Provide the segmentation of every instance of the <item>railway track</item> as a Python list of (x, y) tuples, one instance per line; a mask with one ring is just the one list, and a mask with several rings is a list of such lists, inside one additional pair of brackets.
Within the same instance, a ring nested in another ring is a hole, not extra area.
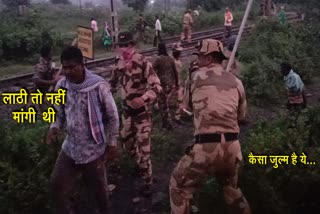
[[(33, 84), (31, 79), (34, 73), (29, 73), (7, 78), (0, 79), (0, 91), (6, 91), (17, 90), (22, 87), (29, 89), (31, 89)], [(212, 30), (196, 32), (192, 34), (192, 41), (189, 43), (183, 43), (182, 45), (185, 49), (182, 54), (182, 58), (191, 55), (192, 51), (194, 51), (194, 47), (199, 40), (211, 38), (222, 40), (224, 28), (218, 28)], [(89, 61), (86, 63), (86, 67), (93, 70), (98, 74), (106, 78), (110, 76), (115, 57), (108, 57), (110, 58), (105, 58)], [(167, 44), (168, 51), (172, 48), (172, 43), (180, 41), (180, 36), (175, 36), (173, 37), (165, 38), (164, 40)], [(157, 48), (149, 48), (139, 52), (142, 54), (149, 57), (153, 56), (157, 54)], [(292, 14), (288, 17), (288, 21), (292, 22), (296, 22), (301, 21), (302, 17), (301, 15), (296, 15)], [(250, 25), (245, 27), (243, 34), (244, 39), (250, 32), (254, 25)], [(233, 34), (237, 33), (239, 30), (239, 26), (235, 26), (231, 29)]]

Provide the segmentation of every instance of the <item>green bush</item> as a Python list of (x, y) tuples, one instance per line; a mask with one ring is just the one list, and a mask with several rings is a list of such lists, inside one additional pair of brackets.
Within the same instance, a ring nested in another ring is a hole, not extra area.
[[(319, 134), (316, 130), (320, 123), (320, 107), (306, 109), (300, 116), (297, 125), (296, 129), (287, 129), (288, 123), (285, 117), (272, 122), (261, 121), (256, 124), (247, 142), (243, 146), (243, 152), (245, 163), (242, 176), (243, 188), (254, 205), (253, 209), (260, 210), (259, 213), (311, 213), (311, 210), (318, 208), (319, 201), (315, 195), (320, 189), (318, 181), (320, 177), (319, 165), (320, 163)], [(274, 168), (270, 165), (263, 166), (261, 165), (251, 165), (248, 161), (248, 154), (251, 152), (256, 155), (262, 154), (267, 155), (291, 155), (294, 151), (298, 156), (298, 164), (295, 166), (291, 164), (287, 165), (279, 165), (279, 168)], [(303, 151), (307, 156), (307, 161), (315, 161), (317, 165), (307, 165), (299, 164), (300, 160), (299, 156)]]
[(27, 17), (22, 17), (10, 18), (10, 14), (7, 14), (0, 17), (6, 20), (6, 22), (0, 22), (0, 37), (1, 51), (3, 56), (2, 58), (6, 60), (20, 60), (32, 56), (36, 53), (38, 53), (42, 45), (46, 43), (52, 43), (53, 41), (50, 35), (50, 30), (40, 21), (40, 17), (34, 14)]
[(110, 20), (110, 14), (106, 13), (104, 9), (95, 7), (91, 8), (84, 8), (82, 12), (80, 12), (79, 8), (71, 5), (60, 5), (36, 4), (29, 9), (29, 15), (22, 17), (15, 16), (13, 12), (5, 12), (0, 15), (0, 55), (2, 60), (23, 61), (33, 63), (35, 63), (39, 54), (42, 45), (48, 43), (54, 46), (53, 53), (59, 55), (63, 47), (70, 44), (77, 35), (77, 25), (90, 27), (90, 18), (93, 17), (97, 19), (99, 26), (99, 34), (95, 35), (95, 48), (99, 49), (103, 47), (101, 38), (105, 20)]
[[(242, 141), (243, 166), (241, 170), (240, 179), (240, 186), (246, 197), (251, 207), (253, 213), (265, 214), (270, 213), (276, 214), (311, 213), (315, 210), (319, 209), (320, 200), (317, 196), (320, 190), (319, 180), (320, 176), (319, 166), (320, 162), (320, 144), (318, 128), (320, 125), (320, 107), (315, 107), (304, 110), (301, 114), (298, 120), (297, 127), (293, 129), (287, 129), (288, 123), (285, 117), (280, 117), (273, 121), (265, 121), (261, 120), (252, 125), (252, 129), (246, 141)], [(221, 188), (213, 178), (203, 185), (200, 193), (196, 194), (197, 204), (200, 209), (200, 213), (208, 214), (213, 212), (222, 213), (226, 208), (223, 200)], [(285, 164), (281, 164), (278, 168), (274, 168), (269, 159), (267, 165), (250, 164), (248, 156), (251, 151), (255, 155), (289, 155), (289, 165)], [(305, 165), (301, 163), (299, 155), (303, 152), (307, 155), (307, 161), (315, 161), (317, 165)], [(297, 155), (297, 165), (291, 165), (291, 155), (294, 151)], [(216, 203), (212, 203), (213, 199)]]
[(239, 6), (244, 1), (236, 0), (213, 0), (209, 1), (205, 0), (190, 0), (189, 2), (188, 0), (187, 7), (190, 8), (196, 8), (199, 6), (208, 11), (214, 11), (223, 9), (228, 6), (231, 7), (235, 6)]
[(256, 27), (248, 38), (240, 47), (239, 51), (240, 57), (240, 61), (246, 65), (243, 71), (243, 79), (249, 98), (257, 104), (264, 104), (268, 102), (275, 102), (279, 101), (284, 93), (279, 93), (283, 87), (283, 80), (280, 71), (280, 62), (287, 61), (293, 65), (295, 71), (299, 73), (306, 84), (313, 79), (311, 78), (317, 74), (319, 66), (319, 45), (316, 41), (319, 37), (320, 26), (318, 24), (306, 25), (280, 25), (278, 22), (262, 20)]
[(53, 148), (43, 143), (44, 135), (48, 127), (48, 126), (40, 122), (34, 125), (17, 125), (10, 122), (0, 121), (1, 130), (0, 135), (1, 140), (0, 147), (0, 213), (12, 214), (15, 213), (23, 213), (27, 214), (36, 213), (48, 213), (49, 211), (50, 198), (48, 193), (49, 189), (48, 180), (53, 167), (56, 156)]
[[(171, 36), (178, 35), (182, 32), (182, 22), (184, 11), (171, 11), (167, 13), (158, 13), (159, 17), (161, 21), (162, 31), (162, 36), (165, 37)], [(201, 11), (201, 15), (197, 17), (194, 17), (194, 22), (193, 31), (207, 30), (212, 29), (216, 27), (223, 27), (224, 21), (224, 11), (212, 12)], [(147, 42), (152, 42), (154, 35), (155, 16), (156, 12), (150, 11), (143, 14), (148, 27), (145, 33)], [(135, 32), (136, 22), (139, 16), (130, 10), (126, 10), (126, 13), (123, 13), (124, 16), (120, 18), (120, 23), (127, 23), (129, 31)], [(238, 24), (242, 21), (243, 11), (235, 11), (233, 15), (234, 15), (234, 24)], [(254, 19), (255, 15), (252, 15), (250, 19)], [(131, 18), (135, 16), (137, 18)]]

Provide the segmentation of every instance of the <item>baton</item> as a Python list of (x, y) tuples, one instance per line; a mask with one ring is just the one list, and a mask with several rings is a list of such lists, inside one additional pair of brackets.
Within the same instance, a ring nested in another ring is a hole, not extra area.
[(185, 109), (182, 110), (190, 116), (194, 115), (193, 114), (193, 113)]
[(234, 61), (236, 51), (237, 51), (241, 38), (248, 16), (250, 12), (253, 1), (254, 0), (249, 0), (242, 22), (240, 27), (239, 32), (237, 36), (236, 42), (233, 49), (232, 53), (230, 57), (226, 71), (229, 72), (230, 72), (231, 67)]

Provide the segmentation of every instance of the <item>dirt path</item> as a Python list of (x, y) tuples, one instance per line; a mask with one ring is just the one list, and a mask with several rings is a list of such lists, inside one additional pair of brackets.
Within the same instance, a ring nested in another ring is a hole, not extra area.
[[(170, 208), (168, 194), (168, 185), (170, 176), (173, 169), (178, 161), (182, 156), (184, 150), (188, 144), (191, 144), (193, 131), (191, 119), (189, 117), (186, 126), (178, 126), (170, 133), (160, 129), (160, 118), (155, 118), (154, 123), (152, 143), (153, 167), (154, 176), (156, 180), (153, 191), (154, 193), (152, 198), (146, 199), (140, 197), (138, 203), (133, 203), (132, 199), (138, 197), (139, 188), (142, 184), (141, 179), (137, 176), (133, 174), (133, 166), (132, 161), (121, 158), (120, 162), (109, 167), (109, 171), (108, 179), (110, 184), (114, 184), (116, 187), (112, 194), (111, 198), (113, 206), (114, 214), (135, 214), (139, 213), (160, 214), (169, 213)], [(241, 131), (240, 138), (242, 144), (245, 143), (245, 139), (248, 135), (253, 122), (260, 118), (271, 120), (280, 114), (286, 114), (285, 106), (258, 107), (249, 105), (248, 112), (249, 123), (245, 126), (241, 126)], [(306, 86), (308, 97), (308, 105), (312, 106), (320, 104), (320, 77), (315, 77), (312, 84)], [(4, 105), (0, 105), (0, 110), (1, 116), (11, 115), (8, 111), (10, 107)], [(81, 206), (81, 201), (79, 213), (87, 214), (89, 211)], [(154, 140), (161, 138), (163, 140)]]
[[(191, 120), (187, 125), (178, 127), (171, 134), (160, 130), (159, 124), (156, 124), (154, 128), (154, 132), (161, 132), (161, 134), (168, 135), (172, 142), (166, 142), (170, 144), (176, 144), (174, 149), (169, 151), (162, 161), (157, 160), (153, 160), (154, 167), (153, 169), (156, 180), (153, 197), (149, 199), (139, 198), (139, 203), (133, 203), (131, 199), (138, 197), (138, 189), (142, 184), (139, 177), (131, 175), (128, 171), (128, 169), (123, 169), (116, 167), (110, 167), (109, 182), (116, 185), (116, 189), (112, 195), (112, 201), (115, 214), (135, 214), (139, 213), (160, 214), (169, 213), (168, 183), (172, 171), (178, 161), (183, 154), (184, 148), (191, 143), (193, 130)], [(245, 139), (249, 134), (251, 125), (258, 119), (263, 119), (272, 120), (280, 114), (285, 114), (286, 112), (285, 105), (281, 106), (275, 106), (264, 108), (253, 106), (248, 106), (248, 114), (249, 122), (246, 126), (241, 126), (241, 143), (245, 143)], [(313, 83), (307, 86), (308, 101), (308, 105), (312, 106), (320, 104), (320, 77), (314, 79)], [(160, 146), (155, 144), (159, 142), (152, 142), (153, 149), (151, 153), (155, 156), (159, 155), (157, 150)]]

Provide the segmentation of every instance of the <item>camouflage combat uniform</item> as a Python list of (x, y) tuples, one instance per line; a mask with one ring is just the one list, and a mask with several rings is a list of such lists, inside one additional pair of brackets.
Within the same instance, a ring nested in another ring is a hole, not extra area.
[(192, 71), (189, 79), (186, 84), (185, 102), (190, 103), (189, 108), (193, 110), (194, 115), (195, 137), (195, 144), (187, 149), (186, 153), (179, 162), (172, 173), (169, 190), (170, 195), (171, 211), (172, 214), (190, 214), (190, 206), (189, 201), (206, 176), (214, 175), (217, 180), (223, 187), (225, 200), (229, 208), (235, 213), (247, 214), (251, 213), (250, 208), (238, 185), (238, 175), (239, 165), (242, 158), (241, 148), (238, 138), (239, 129), (238, 120), (242, 120), (245, 116), (247, 106), (244, 88), (241, 81), (231, 74), (226, 72), (220, 64), (211, 64), (205, 67), (197, 67), (197, 63), (193, 63), (190, 71)]
[[(150, 156), (150, 141), (152, 125), (152, 119), (148, 108), (148, 104), (156, 99), (157, 95), (161, 90), (160, 81), (155, 73), (151, 64), (141, 54), (135, 53), (132, 59), (132, 70), (127, 69), (125, 62), (121, 57), (117, 57), (116, 66), (112, 73), (110, 83), (114, 91), (119, 81), (121, 87), (122, 107), (122, 127), (120, 133), (121, 139), (124, 147), (132, 156), (136, 160), (145, 183), (146, 184), (152, 184), (152, 168)], [(131, 100), (142, 96), (146, 104), (141, 108), (135, 109), (132, 107)]]
[(158, 101), (159, 106), (161, 115), (163, 122), (163, 127), (167, 128), (171, 128), (172, 126), (172, 121), (169, 106), (169, 100), (173, 94), (174, 90), (173, 89), (178, 86), (178, 76), (174, 60), (172, 57), (168, 56), (159, 56), (155, 61), (153, 65), (153, 67), (157, 73), (161, 83), (162, 91), (159, 96)]
[(193, 19), (190, 13), (191, 12), (189, 12), (185, 14), (183, 18), (183, 31), (181, 37), (181, 41), (186, 40), (188, 40), (188, 42), (191, 42), (192, 27), (193, 23)]
[(144, 41), (145, 39), (145, 29), (147, 24), (143, 17), (139, 17), (138, 21), (137, 19), (136, 29), (138, 32), (138, 37), (139, 41)]
[(184, 106), (183, 103), (183, 97), (184, 89), (183, 84), (184, 86), (182, 75), (182, 62), (179, 60), (174, 59), (175, 63), (178, 74), (178, 86), (179, 84), (177, 91), (177, 109), (175, 113), (175, 120), (178, 120), (178, 122), (181, 118)]
[[(46, 60), (42, 57), (40, 57), (39, 62), (34, 68), (34, 73), (33, 80), (39, 79), (44, 80), (51, 80), (55, 77), (53, 77), (53, 73), (51, 67), (51, 61), (48, 61)], [(50, 86), (35, 85), (35, 90), (38, 89), (43, 93), (46, 93), (50, 87)]]
[[(173, 57), (176, 67), (178, 75), (178, 81), (179, 87), (178, 85), (176, 96), (177, 94), (177, 109), (175, 113), (175, 118), (176, 122), (182, 121), (181, 120), (181, 118), (183, 110), (185, 107), (183, 104), (184, 83), (184, 80), (182, 72), (182, 63), (180, 59), (181, 58), (176, 59)], [(180, 52), (180, 54), (183, 50), (183, 48), (180, 43), (175, 43), (171, 46), (173, 47), (173, 52)]]
[[(55, 85), (45, 85), (39, 84), (39, 86), (36, 82), (36, 80), (48, 80), (46, 81), (53, 80), (54, 78), (54, 74), (51, 67), (51, 61), (49, 60), (47, 60), (42, 57), (40, 57), (39, 61), (34, 68), (34, 74), (33, 76), (34, 86), (33, 90), (36, 91), (38, 89), (44, 94), (50, 91), (51, 87), (52, 88), (52, 90)], [(42, 96), (42, 105), (40, 104), (35, 105), (36, 108), (38, 112), (43, 112), (50, 104), (45, 97), (46, 96)], [(31, 106), (32, 104), (29, 100), (27, 107)]]

